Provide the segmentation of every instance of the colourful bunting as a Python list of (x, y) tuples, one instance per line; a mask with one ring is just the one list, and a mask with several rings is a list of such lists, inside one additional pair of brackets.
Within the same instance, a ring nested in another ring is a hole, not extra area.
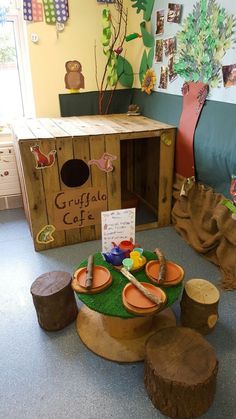
[(54, 0), (43, 0), (44, 12), (45, 16), (45, 20), (47, 24), (55, 24), (56, 22), (56, 13), (54, 4)]
[(33, 21), (36, 22), (42, 22), (43, 20), (43, 10), (42, 5), (40, 2), (39, 4), (37, 0), (32, 0), (32, 11)]
[(32, 3), (32, 0), (28, 0), (26, 1), (24, 0), (23, 3), (23, 12), (24, 20), (31, 21), (33, 21)]
[(54, 0), (54, 4), (56, 12), (56, 21), (62, 23), (66, 22), (69, 16), (68, 0)]
[[(65, 23), (69, 16), (68, 0), (43, 0), (43, 5), (36, 0), (23, 0), (23, 12), (24, 20), (31, 22), (39, 22), (43, 21), (43, 10), (44, 8), (45, 19), (46, 23), (51, 24), (55, 24), (56, 22), (61, 23)], [(1, 19), (1, 12), (0, 14), (0, 21)]]

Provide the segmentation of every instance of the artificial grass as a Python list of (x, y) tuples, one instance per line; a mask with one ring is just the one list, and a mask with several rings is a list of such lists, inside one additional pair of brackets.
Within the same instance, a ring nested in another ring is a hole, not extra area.
[[(112, 273), (112, 283), (109, 288), (97, 294), (88, 294), (76, 293), (80, 300), (91, 309), (105, 315), (112, 316), (117, 316), (123, 318), (132, 318), (137, 316), (127, 312), (122, 303), (122, 292), (124, 287), (129, 281), (118, 271), (113, 268), (109, 263), (105, 261), (101, 253), (94, 253), (94, 265), (101, 265), (107, 268)], [(169, 307), (179, 298), (182, 290), (183, 284), (182, 282), (172, 287), (161, 287), (165, 292), (167, 296), (167, 303), (164, 308)], [(152, 283), (145, 274), (145, 269), (133, 274), (139, 282), (145, 282)], [(156, 254), (146, 249), (143, 254), (146, 258), (147, 262), (151, 260), (157, 259)], [(85, 259), (74, 269), (77, 270), (78, 268), (87, 266), (87, 259)]]

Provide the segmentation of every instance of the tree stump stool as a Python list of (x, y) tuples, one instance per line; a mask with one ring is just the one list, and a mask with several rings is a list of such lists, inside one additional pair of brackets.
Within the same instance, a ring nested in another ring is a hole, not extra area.
[(197, 332), (189, 328), (177, 327), (171, 327), (162, 330), (156, 333), (149, 338), (146, 344), (145, 361), (145, 374), (144, 381), (149, 397), (156, 408), (160, 410), (163, 414), (172, 418), (185, 419), (195, 418), (203, 414), (210, 406), (213, 401), (216, 387), (216, 379), (218, 368), (218, 362), (215, 356), (214, 351), (210, 344)]
[(33, 301), (36, 311), (39, 324), (42, 328), (48, 331), (54, 331), (62, 329), (70, 323), (75, 320), (78, 312), (77, 304), (76, 303), (74, 293), (71, 287), (71, 276), (69, 273), (60, 271), (52, 271), (44, 274), (37, 278), (33, 283), (30, 290), (32, 295)]
[(185, 285), (180, 305), (181, 307), (181, 322), (182, 326), (193, 328), (198, 331), (204, 335), (212, 332), (215, 326), (218, 319), (218, 306), (220, 295), (218, 290), (213, 284), (206, 280), (202, 279), (192, 279), (187, 281)]

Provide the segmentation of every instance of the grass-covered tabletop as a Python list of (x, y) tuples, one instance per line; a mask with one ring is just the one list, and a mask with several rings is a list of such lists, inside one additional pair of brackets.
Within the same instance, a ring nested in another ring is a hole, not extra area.
[[(97, 294), (90, 294), (76, 293), (80, 300), (91, 309), (105, 315), (111, 316), (115, 316), (123, 318), (131, 318), (136, 316), (126, 311), (122, 302), (122, 292), (125, 285), (129, 282), (120, 272), (116, 270), (108, 263), (104, 259), (101, 253), (94, 253), (94, 257), (93, 261), (94, 265), (101, 265), (107, 268), (112, 273), (112, 283), (109, 288)], [(167, 298), (167, 303), (163, 308), (170, 307), (177, 300), (181, 293), (182, 289), (182, 282), (172, 287), (161, 288), (166, 292)], [(145, 274), (145, 268), (133, 275), (141, 282), (145, 282), (152, 283)], [(157, 259), (156, 254), (150, 251), (144, 251), (143, 255), (146, 257), (147, 261)], [(75, 269), (87, 266), (87, 259), (84, 259)]]

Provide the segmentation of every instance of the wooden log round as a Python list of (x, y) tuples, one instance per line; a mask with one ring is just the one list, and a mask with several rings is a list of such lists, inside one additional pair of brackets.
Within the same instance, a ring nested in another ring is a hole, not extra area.
[(77, 304), (76, 303), (74, 293), (71, 287), (71, 276), (69, 273), (61, 271), (51, 271), (53, 272), (44, 273), (33, 282), (30, 289), (36, 311), (39, 324), (42, 328), (48, 331), (54, 331), (62, 329), (70, 323), (75, 320), (78, 312)]
[(218, 315), (218, 307), (220, 295), (218, 290), (213, 284), (206, 280), (202, 279), (192, 279), (187, 281), (185, 285), (180, 305), (181, 307), (181, 322), (182, 326), (189, 327), (194, 329), (198, 331), (204, 335), (208, 334), (213, 331), (219, 316)]
[(190, 328), (176, 327), (171, 327), (161, 330), (150, 337), (146, 343), (145, 354), (145, 374), (144, 379), (146, 390), (154, 406), (164, 414), (172, 418), (185, 419), (195, 418), (201, 415), (208, 410), (213, 401), (216, 387), (216, 379), (218, 368), (218, 363), (213, 349), (209, 343), (197, 332)]

